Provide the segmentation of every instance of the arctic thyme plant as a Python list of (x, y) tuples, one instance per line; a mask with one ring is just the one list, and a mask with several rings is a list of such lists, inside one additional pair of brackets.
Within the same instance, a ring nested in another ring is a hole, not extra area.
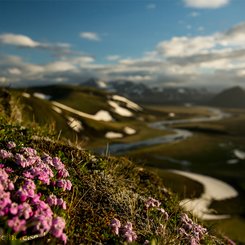
[(69, 191), (72, 187), (72, 183), (68, 180), (69, 174), (61, 160), (57, 157), (53, 158), (47, 154), (39, 155), (35, 149), (28, 147), (18, 147), (15, 142), (7, 142), (4, 149), (0, 149), (0, 221), (6, 234), (14, 235), (19, 239), (33, 239), (33, 237), (41, 237), (50, 234), (64, 243), (67, 243), (67, 237), (64, 232), (66, 224), (65, 219), (66, 202), (60, 197), (65, 191)]

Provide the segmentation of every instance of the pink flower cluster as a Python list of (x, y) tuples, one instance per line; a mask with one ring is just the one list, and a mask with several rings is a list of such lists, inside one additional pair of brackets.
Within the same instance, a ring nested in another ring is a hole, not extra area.
[(16, 234), (18, 237), (38, 234), (43, 235), (49, 233), (66, 243), (68, 238), (64, 232), (65, 226), (65, 220), (52, 211), (53, 206), (57, 212), (62, 209), (66, 210), (66, 202), (52, 193), (47, 195), (50, 191), (49, 184), (53, 183), (57, 193), (72, 189), (72, 183), (66, 178), (70, 175), (61, 161), (58, 157), (53, 158), (47, 155), (40, 157), (35, 149), (28, 147), (22, 147), (19, 151), (14, 142), (8, 142), (5, 149), (0, 149), (0, 222), (4, 224), (4, 229), (9, 232), (10, 227), (12, 230), (12, 234)]
[(189, 218), (187, 214), (185, 214), (185, 213), (181, 215), (181, 226), (178, 231), (181, 237), (189, 242), (190, 245), (198, 245), (205, 234), (207, 234), (207, 229), (195, 223)]
[(114, 218), (111, 222), (110, 226), (112, 227), (112, 232), (117, 235), (121, 235), (125, 240), (125, 241), (130, 243), (131, 242), (135, 241), (137, 239), (137, 235), (136, 234), (134, 230), (133, 232), (133, 227), (131, 222), (127, 221), (127, 223), (123, 226), (121, 226), (121, 222), (118, 219)]
[(169, 216), (167, 212), (162, 208), (160, 208), (161, 202), (151, 197), (150, 197), (146, 200), (145, 204), (145, 208), (148, 210), (152, 208), (153, 208), (159, 211), (163, 216), (164, 220), (166, 220), (166, 222), (169, 218)]
[(145, 203), (146, 210), (147, 209), (155, 207), (160, 207), (161, 203), (157, 200), (151, 197), (149, 197)]

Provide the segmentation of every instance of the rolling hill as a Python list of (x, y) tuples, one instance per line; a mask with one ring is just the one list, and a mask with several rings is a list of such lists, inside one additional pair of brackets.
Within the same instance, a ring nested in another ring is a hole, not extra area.
[(245, 90), (238, 86), (237, 86), (225, 90), (216, 95), (210, 102), (210, 105), (218, 107), (238, 108), (245, 108)]
[[(61, 137), (68, 138), (72, 140), (87, 142), (93, 147), (95, 144), (106, 145), (108, 141), (123, 141), (130, 137), (141, 137), (141, 134), (145, 134), (145, 128), (147, 127), (144, 122), (148, 116), (148, 112), (144, 110), (141, 106), (124, 97), (117, 94), (83, 86), (65, 85), (49, 85), (51, 86), (33, 87), (25, 89), (9, 89), (1, 94), (7, 96), (10, 101), (16, 105), (19, 117), (18, 120), (27, 123), (36, 123), (49, 129), (55, 130)], [(6, 98), (1, 101), (6, 103)]]

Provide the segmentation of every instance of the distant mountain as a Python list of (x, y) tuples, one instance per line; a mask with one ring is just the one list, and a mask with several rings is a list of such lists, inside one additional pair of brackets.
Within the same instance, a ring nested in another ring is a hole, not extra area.
[(210, 105), (220, 107), (239, 108), (245, 108), (245, 90), (238, 86), (237, 86), (225, 90), (216, 95), (210, 102)]
[(145, 84), (141, 83), (136, 83), (134, 82), (121, 80), (117, 81), (106, 82), (94, 79), (90, 79), (89, 81), (82, 83), (82, 85), (98, 88), (117, 93), (121, 95), (131, 99), (139, 103), (154, 104), (182, 104), (186, 103), (203, 104), (210, 100), (213, 95), (204, 89), (186, 88), (154, 87), (150, 87)]

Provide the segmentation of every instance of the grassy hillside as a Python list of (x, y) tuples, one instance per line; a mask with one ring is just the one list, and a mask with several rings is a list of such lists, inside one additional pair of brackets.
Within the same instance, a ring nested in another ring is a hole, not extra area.
[[(163, 135), (169, 132), (150, 128), (143, 122), (149, 119), (148, 110), (136, 110), (129, 107), (126, 103), (113, 99), (113, 95), (99, 90), (78, 86), (62, 85), (56, 86), (37, 87), (26, 89), (8, 90), (10, 98), (13, 104), (17, 105), (19, 111), (22, 124), (35, 123), (44, 127), (49, 128), (54, 131), (62, 137), (87, 144), (91, 147), (104, 146), (109, 142), (127, 142), (131, 140), (140, 140), (145, 139), (153, 135)], [(97, 113), (102, 111), (111, 116), (111, 120), (104, 121), (103, 117), (93, 118)], [(105, 134), (109, 132), (113, 132), (121, 135), (121, 138), (107, 138)], [(136, 132), (129, 134), (125, 130), (129, 126)], [(119, 112), (108, 103), (113, 102), (119, 108)], [(126, 109), (126, 113), (132, 113), (132, 116), (124, 116), (125, 111)], [(63, 108), (65, 105), (73, 110), (67, 110)], [(56, 104), (63, 105), (63, 107), (58, 107)], [(41, 99), (40, 95), (45, 97)], [(77, 125), (79, 128), (75, 129)], [(78, 113), (84, 113), (81, 115)]]
[(8, 108), (4, 104), (1, 108), (0, 131), (0, 159), (1, 163), (0, 174), (0, 191), (3, 198), (0, 198), (0, 212), (1, 236), (7, 239), (2, 243), (9, 244), (14, 241), (16, 245), (22, 241), (26, 244), (158, 244), (232, 244), (228, 238), (222, 237), (217, 237), (212, 229), (207, 229), (200, 225), (198, 221), (189, 214), (184, 213), (178, 204), (178, 197), (165, 187), (161, 179), (154, 174), (134, 164), (124, 157), (95, 156), (85, 150), (80, 149), (77, 145), (68, 144), (67, 141), (56, 141), (57, 137), (50, 136), (44, 128), (33, 127), (27, 128), (13, 121), (11, 115), (6, 115)]

